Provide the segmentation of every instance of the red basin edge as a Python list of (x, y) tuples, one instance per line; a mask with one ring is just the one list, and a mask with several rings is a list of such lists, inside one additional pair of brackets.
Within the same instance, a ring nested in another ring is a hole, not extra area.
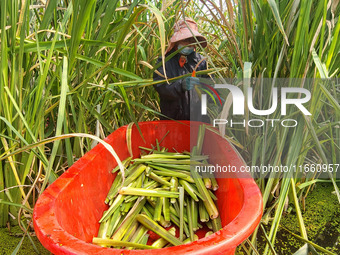
[[(33, 215), (34, 228), (38, 238), (45, 248), (55, 254), (79, 255), (84, 254), (151, 255), (159, 254), (160, 250), (126, 250), (105, 248), (89, 243), (99, 226), (98, 221), (102, 213), (107, 207), (103, 202), (114, 178), (110, 172), (115, 167), (116, 163), (111, 154), (101, 145), (97, 145), (80, 159), (45, 190), (36, 203)], [(217, 179), (220, 189), (215, 193), (218, 198), (217, 202), (221, 215), (223, 228), (212, 235), (189, 244), (166, 248), (162, 248), (162, 254), (170, 254), (174, 253), (191, 255), (216, 254), (234, 254), (236, 247), (249, 237), (259, 223), (262, 215), (262, 198), (260, 190), (252, 178), (223, 178)], [(150, 142), (155, 144), (155, 138), (161, 139), (169, 129), (169, 134), (164, 140), (162, 145), (181, 151), (190, 149), (190, 134), (197, 132), (192, 130), (200, 123), (185, 121), (180, 122), (170, 121), (139, 122), (145, 143), (141, 137), (135, 125), (132, 130), (132, 144), (134, 156), (138, 156), (139, 151), (138, 146), (150, 146)], [(223, 151), (226, 160), (239, 166), (245, 164), (239, 155), (230, 143), (212, 132), (207, 132), (206, 139), (213, 141), (214, 149)], [(129, 155), (127, 150), (126, 135), (127, 125), (118, 129), (105, 139), (115, 150), (122, 160)]]

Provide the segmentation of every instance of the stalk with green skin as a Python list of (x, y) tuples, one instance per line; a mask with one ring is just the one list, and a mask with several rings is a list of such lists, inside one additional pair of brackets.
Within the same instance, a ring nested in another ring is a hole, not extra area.
[(147, 228), (174, 245), (179, 245), (183, 244), (180, 240), (168, 233), (165, 229), (160, 226), (154, 221), (147, 216), (142, 214), (138, 215), (137, 214), (136, 218), (139, 222)]
[[(178, 179), (176, 177), (172, 177), (170, 181), (171, 185), (170, 191), (173, 192), (178, 192)], [(177, 201), (176, 200), (175, 198), (171, 198), (170, 202), (173, 204)]]
[(127, 215), (122, 223), (112, 237), (113, 240), (121, 240), (130, 226), (136, 218), (136, 217), (140, 212), (144, 206), (146, 199), (144, 198), (140, 200), (138, 204), (135, 204), (135, 205)]
[(204, 184), (201, 177), (199, 175), (196, 171), (192, 171), (192, 174), (198, 189), (202, 197), (204, 197), (204, 199), (203, 201), (206, 208), (209, 214), (209, 217), (212, 219), (217, 218), (219, 215), (218, 209), (217, 208), (209, 193)]
[(178, 192), (173, 192), (158, 190), (150, 190), (141, 188), (137, 188), (123, 187), (119, 192), (119, 194), (124, 195), (132, 195), (145, 196), (158, 197), (162, 197), (177, 198), (178, 196)]
[(126, 242), (115, 240), (103, 238), (98, 238), (94, 237), (92, 241), (95, 244), (107, 246), (122, 247), (130, 247), (140, 249), (158, 249), (155, 247), (143, 244), (134, 243), (130, 242)]
[[(159, 248), (162, 248), (168, 244), (168, 241), (163, 238), (161, 238), (157, 239), (157, 240), (153, 242), (151, 246)], [(176, 231), (175, 227), (173, 227), (169, 229), (168, 232), (169, 233), (174, 236), (175, 236), (176, 232)]]

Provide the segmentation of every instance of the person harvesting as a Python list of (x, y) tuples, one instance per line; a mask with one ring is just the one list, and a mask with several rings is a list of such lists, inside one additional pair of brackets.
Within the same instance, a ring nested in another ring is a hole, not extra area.
[[(179, 21), (174, 25), (174, 33), (171, 38), (169, 45), (165, 53), (168, 56), (173, 53), (178, 52), (165, 63), (165, 70), (167, 78), (173, 78), (198, 71), (207, 69), (207, 64), (202, 55), (198, 54), (196, 50), (200, 44), (203, 48), (207, 46), (206, 38), (198, 32), (197, 22), (190, 18), (186, 18)], [(199, 120), (189, 113), (197, 112), (193, 108), (199, 107), (200, 98), (194, 88), (195, 85), (199, 84), (199, 78), (192, 76), (181, 79), (178, 79), (172, 82), (166, 83), (163, 66), (160, 66), (154, 73), (153, 77), (154, 81), (164, 80), (164, 83), (154, 85), (154, 87), (158, 93), (160, 98), (160, 103), (161, 113), (167, 117), (161, 116), (160, 119), (191, 120)], [(157, 62), (161, 62), (160, 58)]]

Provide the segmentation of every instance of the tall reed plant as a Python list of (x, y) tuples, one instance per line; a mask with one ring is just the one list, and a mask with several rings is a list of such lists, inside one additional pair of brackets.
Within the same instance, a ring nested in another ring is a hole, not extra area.
[(156, 93), (151, 86), (133, 87), (128, 84), (149, 84), (152, 73), (153, 64), (166, 46), (166, 32), (172, 24), (164, 17), (172, 17), (176, 12), (179, 1), (169, 1), (165, 2), (151, 1), (86, 0), (64, 1), (5, 0), (0, 3), (1, 54), (0, 92), (0, 226), (5, 226), (7, 222), (18, 222), (18, 209), (25, 200), (25, 208), (32, 209), (37, 196), (64, 171), (95, 144), (91, 139), (77, 137), (33, 147), (26, 147), (54, 136), (71, 133), (95, 134), (102, 139), (117, 128), (128, 123), (156, 119), (159, 111)]
[[(305, 105), (312, 115), (303, 117), (294, 109), (286, 114), (298, 120), (298, 126), (291, 130), (279, 125), (273, 128), (268, 125), (262, 128), (226, 128), (223, 132), (243, 146), (242, 154), (249, 165), (278, 165), (330, 164), (340, 163), (340, 135), (338, 127), (340, 114), (339, 99), (339, 87), (340, 41), (338, 37), (340, 26), (339, 14), (340, 6), (336, 1), (297, 1), (293, 0), (277, 1), (273, 0), (263, 1), (244, 0), (220, 2), (219, 1), (195, 1), (191, 12), (205, 21), (202, 26), (212, 42), (205, 53), (216, 67), (229, 66), (227, 70), (219, 73), (223, 77), (232, 77), (245, 93), (250, 85), (253, 89), (253, 100), (255, 109), (269, 109), (272, 103), (271, 94), (275, 81), (283, 78), (290, 79), (287, 86), (302, 87), (311, 91), (311, 100)], [(264, 221), (272, 217), (270, 230), (267, 234), (268, 242), (262, 254), (267, 254), (272, 251), (282, 216), (287, 209), (286, 202), (291, 202), (296, 212), (300, 229), (300, 236), (308, 241), (308, 234), (303, 221), (301, 204), (307, 195), (311, 185), (318, 181), (317, 176), (309, 174), (302, 179), (297, 177), (289, 178), (281, 173), (271, 174), (270, 179), (258, 179), (257, 181), (263, 193), (264, 209)], [(231, 106), (227, 100), (222, 112), (212, 117), (225, 118), (231, 115)], [(339, 203), (340, 199), (339, 189), (333, 177), (333, 184)], [(280, 113), (274, 113), (269, 119), (281, 119)], [(253, 248), (257, 246), (255, 233), (252, 238)], [(272, 83), (265, 85), (264, 78), (270, 78)], [(250, 118), (251, 114), (246, 112), (245, 119)]]

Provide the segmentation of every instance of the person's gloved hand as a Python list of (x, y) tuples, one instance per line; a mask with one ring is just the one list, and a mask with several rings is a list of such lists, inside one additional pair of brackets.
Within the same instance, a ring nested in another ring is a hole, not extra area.
[(182, 84), (182, 88), (187, 91), (191, 90), (194, 86), (195, 85), (199, 84), (199, 78), (195, 77), (187, 77), (183, 80)]

